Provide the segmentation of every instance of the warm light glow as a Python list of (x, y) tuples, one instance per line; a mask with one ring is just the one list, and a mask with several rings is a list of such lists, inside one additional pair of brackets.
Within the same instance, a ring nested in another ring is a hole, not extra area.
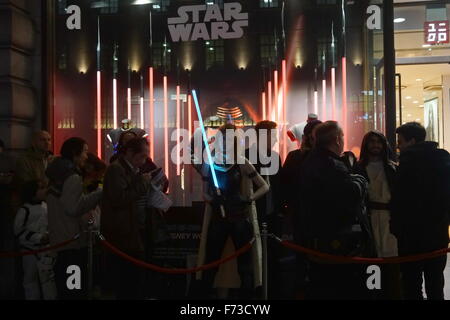
[(345, 150), (347, 150), (348, 144), (348, 132), (347, 121), (348, 117), (347, 112), (347, 74), (346, 57), (343, 57), (342, 60), (342, 117), (344, 136), (344, 142)]
[(179, 142), (180, 138), (179, 132), (180, 134), (180, 101), (180, 87), (181, 86), (177, 85), (176, 90), (176, 120), (177, 140), (177, 175), (178, 177), (181, 173), (180, 158), (180, 146)]
[(265, 120), (266, 118), (266, 97), (265, 92), (262, 92), (262, 119)]
[(128, 88), (127, 91), (127, 118), (131, 120), (131, 88)]
[(331, 86), (332, 104), (332, 111), (331, 120), (337, 121), (336, 120), (336, 91), (335, 72), (335, 67), (331, 68)]
[(155, 140), (154, 131), (154, 88), (153, 69), (151, 66), (149, 69), (149, 118), (150, 150), (150, 158), (154, 160), (154, 144)]
[(326, 81), (324, 78), (322, 81), (322, 113), (321, 117), (323, 121), (326, 121), (327, 119), (326, 100)]
[(169, 179), (169, 147), (168, 142), (169, 144), (168, 133), (168, 85), (167, 76), (164, 76), (163, 79), (164, 101), (164, 147), (165, 173), (168, 179)]
[(141, 97), (140, 100), (140, 127), (141, 129), (145, 129), (144, 124), (144, 97)]
[(113, 79), (113, 123), (114, 129), (116, 129), (118, 128), (118, 124), (117, 105), (117, 79)]
[(278, 70), (275, 70), (274, 73), (274, 107), (273, 105), (274, 112), (274, 116), (272, 119), (272, 121), (278, 122), (278, 114), (279, 110), (278, 109), (279, 104), (278, 102), (279, 98), (278, 81)]
[(102, 156), (101, 129), (102, 129), (101, 120), (101, 107), (102, 109), (101, 100), (101, 72), (97, 70), (97, 155), (101, 160)]

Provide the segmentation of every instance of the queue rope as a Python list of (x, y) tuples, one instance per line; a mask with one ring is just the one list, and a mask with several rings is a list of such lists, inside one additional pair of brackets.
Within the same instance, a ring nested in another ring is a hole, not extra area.
[(291, 249), (295, 251), (300, 252), (326, 260), (330, 262), (342, 263), (365, 264), (394, 264), (410, 262), (414, 262), (433, 258), (441, 256), (446, 254), (450, 252), (450, 248), (445, 248), (426, 253), (404, 256), (397, 257), (375, 258), (352, 257), (348, 256), (342, 256), (325, 253), (310, 249), (279, 238), (272, 234), (270, 236), (275, 239), (283, 246)]
[(108, 249), (113, 253), (130, 262), (137, 266), (149, 269), (158, 272), (168, 274), (188, 274), (206, 270), (214, 268), (236, 258), (244, 253), (249, 250), (252, 246), (256, 238), (252, 238), (252, 240), (229, 256), (219, 260), (198, 267), (190, 268), (179, 268), (177, 269), (161, 267), (153, 264), (148, 263), (130, 256), (117, 248), (110, 243), (101, 235), (99, 235), (100, 241), (101, 244)]
[(33, 250), (17, 252), (0, 252), (0, 258), (10, 258), (37, 254), (57, 249), (65, 246), (75, 241), (79, 238), (79, 234), (76, 235), (70, 239), (55, 245), (42, 248), (42, 249)]

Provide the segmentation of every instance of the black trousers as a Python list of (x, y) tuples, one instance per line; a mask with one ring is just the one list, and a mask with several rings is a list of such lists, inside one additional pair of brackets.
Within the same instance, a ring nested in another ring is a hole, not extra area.
[[(250, 222), (246, 219), (240, 219), (236, 221), (229, 221), (221, 218), (213, 217), (209, 224), (206, 248), (206, 264), (214, 261), (220, 259), (228, 237), (230, 235), (236, 249), (237, 250), (247, 244), (253, 238), (253, 228)], [(237, 258), (238, 270), (241, 280), (241, 289), (250, 290), (253, 288), (253, 267), (251, 250), (249, 250)], [(215, 276), (217, 272), (218, 268), (214, 268), (205, 271), (203, 276), (207, 290), (211, 290), (213, 288)]]
[(444, 275), (443, 273), (446, 265), (447, 257), (445, 254), (444, 256), (422, 261), (407, 263), (401, 265), (403, 291), (405, 300), (423, 300), (422, 289), (423, 280), (422, 273), (425, 280), (425, 290), (428, 300), (444, 300)]
[(367, 276), (363, 265), (351, 264), (323, 264), (310, 261), (309, 277), (310, 281), (305, 295), (305, 299), (310, 300), (365, 300), (370, 298), (369, 293), (366, 287), (366, 282)]
[[(63, 250), (58, 252), (54, 269), (55, 273), (55, 277), (59, 300), (80, 300), (87, 299), (88, 291), (88, 278), (87, 261), (88, 251), (86, 247), (81, 249), (75, 249)], [(68, 267), (73, 265), (80, 267), (80, 277), (81, 289), (76, 288), (72, 289), (68, 288), (68, 278), (74, 275), (74, 273), (67, 273)]]
[[(108, 260), (109, 260), (111, 264), (110, 266), (113, 270), (114, 278), (112, 287), (115, 292), (117, 300), (140, 300), (144, 299), (144, 294), (145, 276), (143, 269), (120, 257), (114, 255), (110, 255)], [(131, 256), (142, 260), (142, 254), (130, 254)]]

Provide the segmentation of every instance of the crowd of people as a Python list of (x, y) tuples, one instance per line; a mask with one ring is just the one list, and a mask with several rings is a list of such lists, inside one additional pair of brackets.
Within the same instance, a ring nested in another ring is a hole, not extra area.
[[(227, 161), (192, 165), (202, 178), (205, 207), (197, 265), (211, 263), (254, 240), (251, 250), (235, 259), (239, 289), (236, 298), (245, 299), (261, 298), (262, 265), (261, 226), (266, 222), (270, 233), (281, 235), (285, 219), (290, 221), (294, 243), (318, 252), (351, 257), (383, 258), (418, 254), (446, 248), (449, 242), (450, 184), (450, 155), (434, 142), (426, 141), (426, 131), (419, 123), (411, 122), (397, 128), (399, 157), (381, 132), (371, 131), (363, 137), (360, 156), (344, 150), (343, 130), (336, 121), (322, 122), (312, 115), (304, 128), (289, 130), (289, 136), (298, 142), (298, 149), (290, 152), (282, 166), (280, 156), (272, 149), (276, 141), (260, 133), (276, 129), (277, 123), (270, 121), (261, 121), (256, 125), (257, 143), (249, 147), (243, 155), (226, 152), (240, 143), (237, 138), (222, 141), (223, 149), (215, 150), (211, 157)], [(43, 130), (33, 136), (31, 148), (14, 162), (4, 151), (4, 144), (0, 143), (0, 189), (3, 233), (1, 250), (15, 248), (24, 251), (40, 249), (58, 244), (79, 235), (75, 241), (57, 249), (21, 257), (21, 280), (24, 299), (86, 299), (88, 294), (87, 263), (88, 251), (86, 230), (97, 229), (118, 249), (140, 260), (146, 260), (146, 241), (148, 222), (163, 216), (162, 209), (151, 202), (156, 193), (167, 194), (168, 180), (149, 156), (149, 141), (131, 132), (122, 132), (116, 152), (108, 165), (89, 151), (87, 142), (77, 137), (66, 139), (57, 157), (51, 153), (51, 136)], [(297, 253), (295, 267), (296, 279), (292, 279), (298, 294), (305, 299), (423, 299), (422, 288), (424, 276), (426, 297), (430, 299), (443, 299), (445, 256), (399, 264), (381, 265), (381, 290), (370, 291), (366, 286), (367, 265), (337, 263), (312, 255)], [(104, 287), (110, 287), (117, 299), (145, 299), (144, 270), (113, 254), (107, 254), (101, 262), (111, 276)], [(220, 267), (197, 273), (197, 280), (202, 282), (200, 298), (222, 298), (215, 288), (230, 280), (230, 270), (221, 272)], [(268, 242), (269, 298), (276, 298), (277, 268), (281, 255), (276, 242)], [(67, 285), (67, 268), (72, 265), (81, 267), (81, 290), (71, 290)], [(259, 141), (267, 138), (267, 149), (250, 162), (250, 152), (261, 145)], [(264, 169), (272, 165), (260, 157), (264, 153), (281, 167), (273, 173)], [(227, 124), (220, 128), (220, 133), (237, 130), (233, 124)], [(16, 246), (5, 240), (9, 234)], [(231, 252), (226, 244), (229, 238), (232, 243)]]

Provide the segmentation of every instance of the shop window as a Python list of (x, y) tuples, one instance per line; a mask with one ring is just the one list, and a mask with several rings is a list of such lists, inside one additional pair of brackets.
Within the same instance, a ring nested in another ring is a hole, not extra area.
[(169, 44), (167, 43), (154, 43), (153, 46), (153, 66), (157, 68), (162, 68), (166, 70), (170, 70), (171, 64), (171, 49)]
[(206, 68), (208, 69), (212, 67), (213, 66), (223, 66), (224, 64), (224, 45), (223, 40), (215, 40), (213, 41), (206, 41), (206, 47), (205, 45), (206, 53)]
[(154, 1), (152, 7), (154, 11), (163, 12), (167, 11), (167, 10), (170, 5), (170, 0), (156, 0), (158, 1)]
[(261, 61), (264, 66), (271, 65), (272, 61), (277, 54), (276, 50), (276, 46), (275, 39), (273, 35), (262, 35), (260, 38), (260, 47)]
[(277, 0), (260, 0), (260, 7), (263, 8), (269, 8), (278, 7), (279, 1)]
[(101, 7), (100, 13), (103, 14), (113, 14), (118, 12), (118, 0), (105, 0), (103, 1), (104, 5), (105, 6)]
[(58, 13), (61, 15), (65, 15), (66, 13), (67, 4), (67, 0), (58, 0)]
[(205, 0), (205, 4), (210, 5), (216, 4), (219, 5), (220, 8), (223, 8), (223, 0)]

